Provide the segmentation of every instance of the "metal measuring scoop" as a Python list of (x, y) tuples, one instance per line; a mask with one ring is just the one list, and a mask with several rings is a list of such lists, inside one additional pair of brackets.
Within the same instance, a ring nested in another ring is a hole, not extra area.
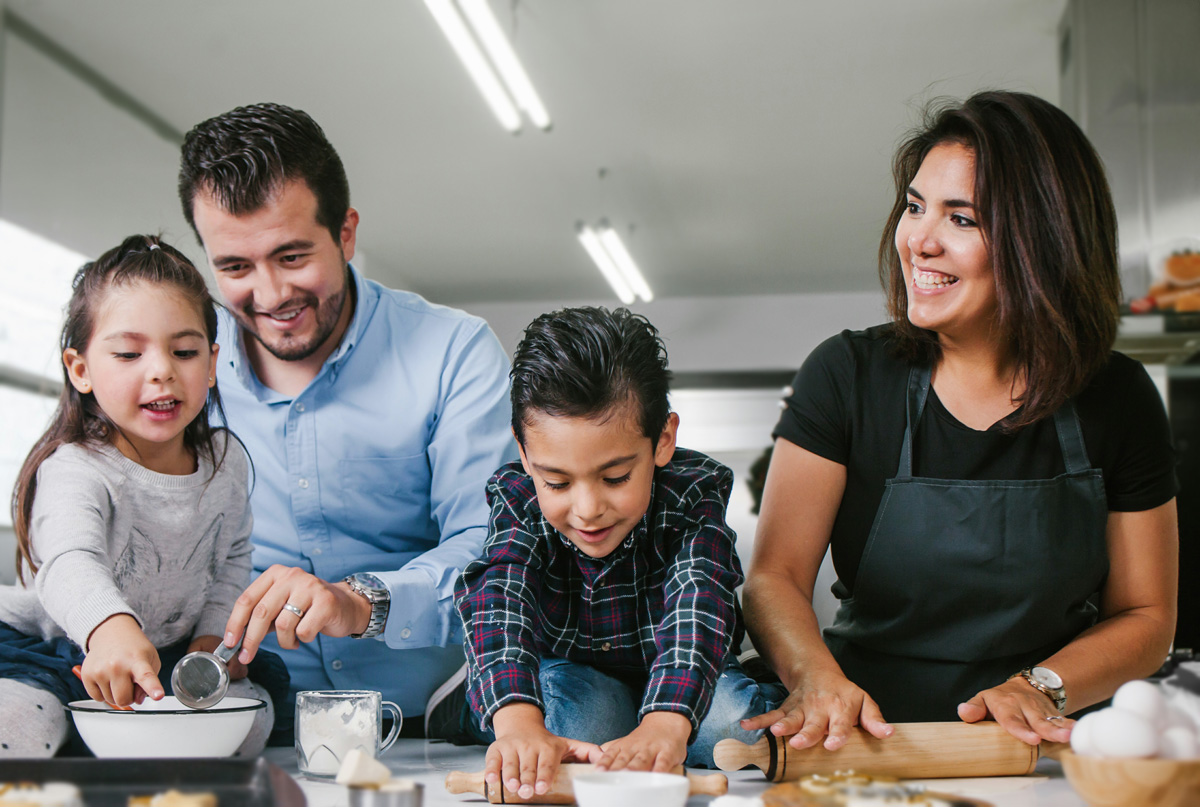
[(230, 681), (227, 663), (241, 647), (242, 642), (240, 638), (232, 648), (221, 644), (215, 652), (195, 651), (184, 656), (177, 664), (172, 672), (171, 681), (174, 694), (181, 703), (190, 708), (200, 710), (207, 709), (219, 703), (227, 693)]

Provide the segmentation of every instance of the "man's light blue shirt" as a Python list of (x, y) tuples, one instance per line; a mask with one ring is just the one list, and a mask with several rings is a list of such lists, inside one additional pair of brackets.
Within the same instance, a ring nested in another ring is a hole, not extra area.
[(461, 311), (429, 303), (417, 295), (385, 288), (351, 270), (356, 296), (355, 311), (342, 340), (313, 381), (295, 398), (277, 393), (260, 383), (246, 355), (243, 333), (227, 311), (220, 311), (218, 380), (229, 426), (246, 445), (253, 463), (253, 563), (256, 574), (275, 564), (299, 567), (330, 583), (356, 572), (371, 572), (387, 582), (392, 604), (381, 641), (320, 637), (296, 650), (279, 650), (272, 632), (262, 646), (281, 654), (290, 670), (292, 692), (311, 689), (373, 689), (399, 704), (406, 717), (422, 714), (429, 694), (462, 664), (462, 627), (453, 606), (453, 587), (461, 569), (480, 554), (488, 523), (485, 484), (496, 468), (517, 457), (510, 430), (508, 359), (486, 322)]

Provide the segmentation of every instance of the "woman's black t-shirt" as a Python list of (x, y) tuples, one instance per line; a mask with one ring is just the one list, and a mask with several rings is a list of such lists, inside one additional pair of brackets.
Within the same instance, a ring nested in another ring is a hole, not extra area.
[[(839, 579), (833, 590), (842, 599), (852, 593), (860, 559), (883, 494), (885, 480), (895, 477), (904, 435), (909, 364), (894, 356), (890, 324), (859, 331), (844, 331), (819, 345), (800, 368), (773, 435), (847, 467), (846, 489), (831, 534), (833, 561)], [(1162, 505), (1176, 495), (1175, 456), (1162, 398), (1141, 363), (1115, 351), (1105, 366), (1075, 400), (1090, 464), (1102, 469), (1109, 511), (1143, 511)], [(971, 429), (949, 414), (932, 388), (913, 440), (913, 476), (944, 479), (1047, 479), (1064, 473), (1064, 463), (1052, 416), (1009, 435), (994, 426), (985, 432)]]

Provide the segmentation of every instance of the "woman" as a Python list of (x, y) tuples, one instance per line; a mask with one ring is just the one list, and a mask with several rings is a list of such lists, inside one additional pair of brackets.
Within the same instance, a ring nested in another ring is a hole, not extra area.
[[(744, 600), (750, 635), (791, 692), (781, 708), (742, 723), (746, 729), (769, 728), (794, 746), (839, 748), (854, 724), (881, 738), (893, 733), (887, 721), (995, 720), (1027, 744), (1068, 739), (1071, 713), (1109, 697), (1122, 682), (1151, 674), (1167, 654), (1175, 623), (1178, 544), (1173, 451), (1162, 401), (1141, 364), (1113, 351), (1120, 297), (1115, 215), (1101, 162), (1077, 125), (1049, 103), (1023, 93), (987, 92), (934, 114), (898, 151), (894, 167), (898, 195), (880, 247), (880, 269), (892, 323), (860, 332), (844, 332), (818, 347), (800, 370), (778, 428)], [(822, 640), (810, 602), (817, 569), (830, 544), (838, 577), (839, 613)]]

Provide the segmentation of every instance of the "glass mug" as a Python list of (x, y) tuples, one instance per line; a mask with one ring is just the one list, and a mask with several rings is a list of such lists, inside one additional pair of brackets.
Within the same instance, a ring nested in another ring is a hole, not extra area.
[[(383, 700), (380, 692), (367, 690), (335, 690), (331, 691), (302, 691), (297, 694), (295, 713), (295, 742), (299, 773), (312, 778), (334, 778), (348, 752), (356, 748), (376, 759), (393, 744), (399, 733), (402, 722), (401, 710), (395, 703)], [(387, 737), (381, 739), (383, 712), (391, 713), (393, 722)]]

